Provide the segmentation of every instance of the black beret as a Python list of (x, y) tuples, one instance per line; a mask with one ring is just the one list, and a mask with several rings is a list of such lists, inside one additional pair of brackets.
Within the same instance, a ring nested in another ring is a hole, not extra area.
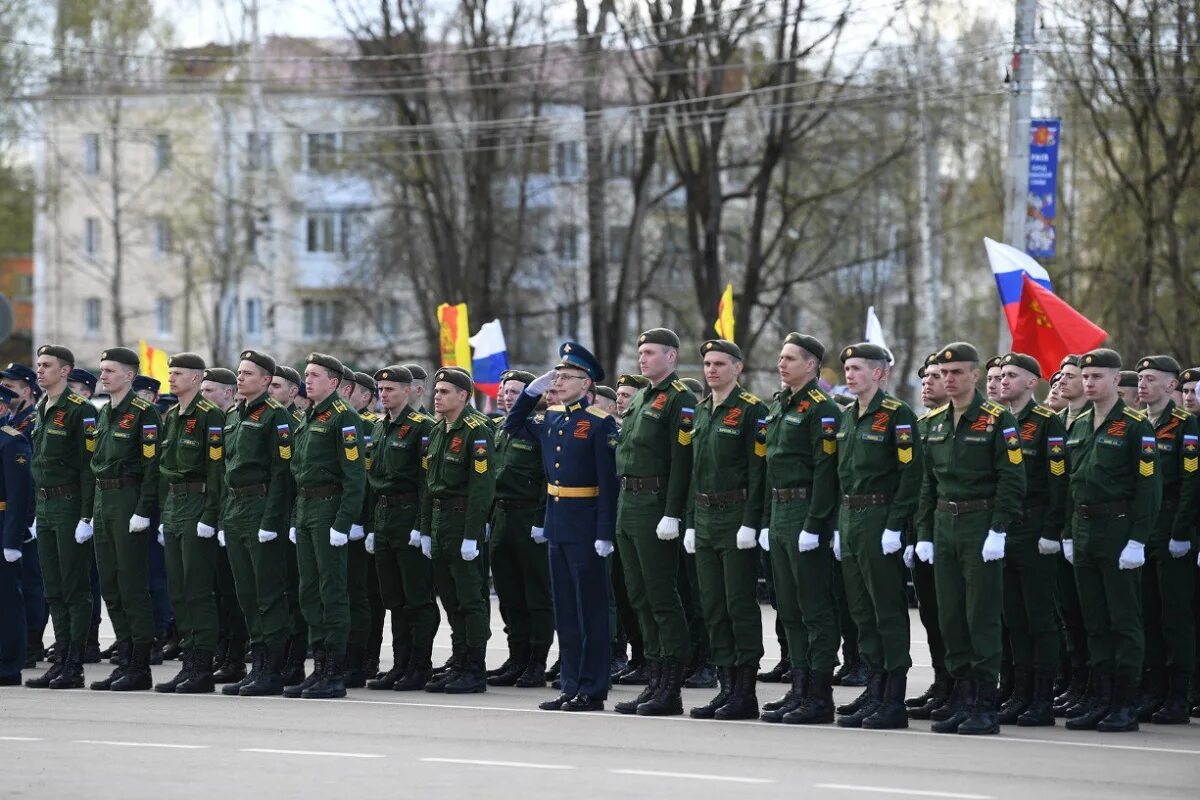
[(149, 390), (156, 393), (160, 390), (161, 383), (159, 380), (147, 375), (136, 375), (132, 381), (131, 388), (136, 391), (143, 390)]
[(817, 358), (818, 361), (823, 360), (825, 352), (825, 348), (822, 342), (815, 337), (795, 332), (790, 332), (784, 339), (784, 344), (793, 344), (807, 351)]
[(639, 337), (637, 342), (639, 346), (643, 344), (657, 344), (678, 349), (680, 346), (680, 340), (676, 333), (666, 328), (653, 328), (642, 333)]
[(1137, 367), (1137, 371), (1152, 369), (1175, 374), (1177, 377), (1181, 370), (1179, 362), (1174, 358), (1168, 355), (1156, 355), (1142, 358), (1138, 363)]
[(935, 352), (930, 354), (925, 358), (924, 363), (925, 366), (929, 366), (934, 365), (938, 363), (938, 353)]
[(1039, 362), (1028, 354), (1012, 352), (1005, 355), (1001, 359), (1003, 364), (1016, 366), (1026, 370), (1039, 378), (1041, 377), (1041, 371)]
[(263, 369), (269, 374), (273, 376), (275, 372), (276, 364), (275, 360), (270, 356), (264, 353), (253, 350), (243, 350), (239, 358), (244, 361), (250, 361)]
[(341, 366), (341, 376), (344, 383), (355, 383), (354, 371), (343, 362)]
[(71, 369), (68, 379), (69, 382), (76, 382), (83, 383), (89, 386), (93, 392), (96, 388), (98, 380), (96, 376), (88, 371), (80, 368)]
[(7, 387), (0, 385), (0, 403), (10, 404), (17, 398), (17, 394), (12, 390)]
[(230, 370), (226, 368), (216, 367), (205, 369), (203, 376), (203, 380), (230, 386), (236, 386), (236, 375)]
[(700, 349), (701, 356), (714, 351), (726, 354), (740, 361), (743, 360), (742, 352), (739, 346), (731, 341), (720, 339), (713, 339), (703, 343)]
[(70, 365), (75, 366), (75, 359), (71, 350), (64, 346), (58, 345), (48, 345), (38, 347), (37, 356), (46, 355), (56, 358), (61, 361)]
[(1114, 350), (1107, 348), (1099, 348), (1089, 352), (1081, 357), (1080, 362), (1080, 367), (1095, 367), (1117, 369), (1121, 369), (1122, 365), (1121, 356)]
[(100, 356), (100, 361), (112, 361), (136, 368), (140, 365), (139, 355), (129, 348), (121, 347), (114, 347), (102, 352)]
[(292, 382), (293, 384), (300, 385), (303, 383), (303, 379), (296, 370), (289, 366), (277, 364), (274, 372), (274, 376)]
[(535, 376), (531, 373), (527, 371), (514, 369), (504, 371), (500, 378), (501, 384), (511, 380), (515, 380), (524, 384), (528, 384), (535, 380)]
[(971, 344), (964, 342), (953, 342), (941, 348), (938, 354), (937, 359), (939, 363), (968, 362), (973, 362), (978, 363), (980, 359), (977, 349)]
[(582, 370), (594, 383), (604, 379), (605, 373), (600, 361), (592, 353), (579, 343), (569, 341), (564, 343), (559, 347), (560, 362), (555, 368), (567, 367)]
[(425, 369), (419, 365), (414, 363), (400, 365), (409, 371), (414, 381), (423, 381), (427, 379), (428, 375)]
[(1182, 371), (1179, 376), (1181, 386), (1187, 383), (1191, 383), (1200, 381), (1200, 367), (1193, 367)]
[(1081, 366), (1081, 360), (1082, 356), (1077, 354), (1069, 354), (1062, 359), (1060, 363), (1060, 368), (1064, 366), (1073, 366), (1077, 367)]
[(1138, 385), (1138, 372), (1131, 370), (1120, 370), (1119, 375), (1118, 386), (1124, 388), (1136, 388)]
[(638, 374), (624, 374), (618, 377), (617, 387), (630, 386), (640, 389), (651, 385), (649, 379), (642, 375)]
[(342, 378), (344, 374), (344, 368), (341, 362), (335, 357), (325, 354), (314, 352), (309, 354), (305, 364), (314, 364), (322, 367), (333, 373), (335, 377)]
[(923, 379), (927, 373), (927, 367), (923, 364), (917, 369), (917, 375), (919, 379)]
[(1063, 372), (1060, 370), (1053, 373), (1048, 380), (1049, 384), (1053, 386), (1061, 379)]
[(171, 356), (168, 361), (168, 366), (184, 369), (201, 370), (207, 369), (204, 359), (199, 355), (195, 353), (186, 352)]
[(692, 378), (683, 378), (682, 381), (695, 396), (702, 397), (705, 393), (704, 387), (698, 379)]
[(1004, 362), (1002, 356), (997, 355), (987, 360), (985, 364), (985, 369), (988, 370), (1001, 367)]
[(875, 344), (863, 342), (846, 347), (841, 351), (840, 359), (843, 363), (850, 358), (861, 358), (888, 363), (890, 360), (890, 355), (885, 348)]
[(369, 375), (363, 372), (353, 372), (355, 382), (360, 386), (368, 390), (373, 393), (377, 392), (377, 386), (374, 379)]
[(460, 368), (450, 367), (443, 367), (434, 374), (434, 382), (446, 382), (451, 384), (464, 391), (471, 392), (474, 390), (474, 385), (470, 375)]
[(616, 391), (610, 387), (602, 385), (597, 385), (595, 388), (595, 394), (606, 398), (611, 401), (616, 402)]
[(398, 383), (411, 383), (413, 379), (411, 372), (406, 368), (402, 366), (389, 366), (377, 371), (374, 375), (375, 381), (388, 381)]

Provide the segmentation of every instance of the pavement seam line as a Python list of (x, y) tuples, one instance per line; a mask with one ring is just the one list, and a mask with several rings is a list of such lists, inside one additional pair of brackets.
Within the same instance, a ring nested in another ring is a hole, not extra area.
[(692, 773), (629, 769), (609, 769), (610, 774), (698, 780), (758, 784), (768, 784), (778, 782), (771, 779), (716, 775), (697, 773)]
[(994, 796), (963, 793), (944, 792), (932, 790), (903, 789), (897, 788), (860, 785), (824, 783), (826, 784), (814, 784), (814, 788), (853, 791), (868, 793), (941, 798), (951, 800), (995, 800)]
[(239, 748), (237, 752), (250, 753), (309, 756), (316, 756), (339, 757), (369, 759), (387, 757), (383, 754), (341, 752), (262, 748)]
[(466, 765), (491, 766), (534, 769), (557, 770), (572, 770), (576, 768), (571, 765), (563, 765), (505, 761), (450, 758), (438, 757), (421, 757), (418, 761), (429, 763), (440, 763)]

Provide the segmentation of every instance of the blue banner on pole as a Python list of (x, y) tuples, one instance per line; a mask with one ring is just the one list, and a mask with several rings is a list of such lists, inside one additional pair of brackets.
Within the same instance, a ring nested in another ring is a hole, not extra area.
[(1031, 125), (1027, 202), (1026, 253), (1037, 258), (1054, 258), (1056, 254), (1056, 191), (1058, 164), (1058, 149), (1061, 132), (1061, 121), (1056, 119), (1033, 119)]

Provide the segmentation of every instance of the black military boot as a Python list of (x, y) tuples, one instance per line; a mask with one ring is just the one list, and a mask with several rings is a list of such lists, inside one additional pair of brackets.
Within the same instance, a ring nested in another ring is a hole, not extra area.
[(906, 670), (895, 670), (887, 674), (883, 697), (873, 714), (864, 718), (861, 723), (861, 728), (874, 729), (902, 729), (908, 727), (908, 718), (904, 704), (906, 689)]
[(1071, 730), (1095, 730), (1098, 723), (1108, 715), (1113, 705), (1114, 678), (1111, 674), (1103, 673), (1092, 670), (1085, 704), (1073, 716), (1069, 713), (1065, 728)]
[(611, 647), (609, 669), (610, 683), (617, 683), (617, 676), (628, 666), (629, 660), (626, 653), (626, 642), (614, 642)]
[(346, 689), (364, 687), (366, 682), (366, 675), (364, 671), (365, 663), (365, 646), (356, 644), (351, 644), (347, 646), (342, 672), (343, 683)]
[(405, 674), (393, 685), (393, 691), (418, 691), (423, 689), (430, 679), (431, 673), (431, 642), (423, 647), (417, 647), (413, 649)]
[(282, 672), (284, 653), (283, 644), (268, 645), (264, 644), (259, 647), (260, 655), (259, 674), (253, 681), (249, 681), (241, 686), (238, 692), (239, 696), (276, 696), (281, 695), (284, 687)]
[(732, 667), (717, 667), (717, 675), (719, 690), (716, 696), (705, 705), (691, 708), (689, 712), (689, 716), (696, 719), (713, 719), (717, 709), (723, 706), (731, 698), (733, 687), (733, 675), (734, 671)]
[(930, 729), (933, 733), (956, 733), (961, 723), (967, 719), (975, 701), (977, 686), (975, 682), (967, 679), (956, 679), (951, 695), (946, 703), (931, 714), (932, 723)]
[[(265, 645), (255, 645), (250, 646), (251, 668), (241, 679), (235, 682), (229, 683), (222, 687), (222, 694), (228, 696), (238, 696), (242, 687), (249, 685), (257, 680), (261, 672), (265, 655)], [(231, 646), (231, 654), (233, 649)]]
[(182, 655), (182, 651), (177, 630), (173, 620), (170, 624), (161, 648), (163, 661), (180, 659)]
[(1016, 724), (1022, 727), (1037, 727), (1052, 726), (1056, 724), (1053, 708), (1053, 704), (1055, 673), (1050, 671), (1039, 671), (1034, 673), (1033, 688), (1030, 701), (1024, 712), (1017, 717)]
[(111, 645), (100, 652), (101, 661), (107, 661), (112, 664), (116, 664), (118, 662), (112, 660), (118, 657), (118, 642), (114, 641)]
[(560, 677), (560, 663), (561, 659), (557, 659), (546, 671), (546, 677), (548, 681), (557, 681)]
[[(1107, 683), (1102, 680), (1102, 675), (1090, 669), (1087, 686), (1074, 704), (1065, 709), (1064, 715), (1068, 720), (1082, 715), (1095, 708), (1098, 699), (1105, 708), (1109, 704), (1111, 691), (1112, 677), (1108, 677)], [(1101, 697), (1102, 689), (1104, 693)]]
[(212, 651), (201, 649), (194, 649), (190, 652), (191, 660), (191, 670), (185, 678), (177, 686), (175, 692), (181, 694), (202, 694), (211, 693), (216, 689), (213, 677), (214, 655)]
[(519, 688), (543, 688), (546, 684), (546, 674), (545, 667), (548, 656), (549, 644), (531, 646), (529, 660), (523, 671), (517, 679), (514, 685)]
[(657, 689), (650, 699), (637, 706), (636, 713), (641, 716), (671, 716), (683, 714), (681, 693), (686, 665), (680, 662), (672, 661), (664, 661), (662, 667), (662, 674)]
[[(875, 713), (883, 699), (887, 680), (886, 673), (879, 671), (871, 672), (867, 687), (861, 696), (849, 705), (838, 708), (839, 716), (835, 722), (839, 727), (850, 728), (860, 728), (863, 720)], [(842, 712), (842, 708), (846, 708), (847, 712)]]
[(992, 685), (992, 680), (982, 682), (976, 682), (975, 702), (970, 707), (968, 716), (959, 724), (956, 733), (963, 735), (991, 735), (1000, 733), (1000, 725), (998, 720), (997, 701), (998, 689)]
[(132, 645), (128, 666), (119, 678), (111, 683), (110, 691), (128, 691), (147, 690), (152, 688), (152, 677), (150, 668), (151, 644)]
[(113, 657), (117, 658), (117, 666), (105, 680), (91, 682), (89, 689), (101, 691), (106, 691), (111, 689), (113, 683), (123, 675), (129, 664), (132, 647), (132, 641), (127, 639), (116, 642), (113, 647)]
[(920, 708), (928, 704), (935, 694), (941, 691), (943, 685), (948, 682), (948, 676), (944, 669), (936, 669), (933, 683), (920, 695), (911, 698), (907, 698), (904, 702), (906, 708)]
[(285, 659), (281, 677), (285, 687), (302, 683), (305, 679), (305, 661), (306, 641), (301, 637), (292, 637), (288, 639), (285, 651)]
[(1137, 705), (1137, 717), (1139, 722), (1149, 722), (1154, 712), (1162, 706), (1166, 695), (1166, 673), (1164, 668), (1152, 667), (1143, 671), (1140, 692)]
[(68, 644), (64, 650), (59, 650), (60, 658), (60, 671), (49, 683), (49, 689), (66, 689), (83, 688), (84, 684), (83, 658), (84, 644)]
[[(833, 682), (835, 686), (842, 685), (864, 687), (868, 684), (865, 665), (861, 661), (856, 640), (852, 642), (848, 640), (843, 642), (842, 653), (842, 662), (838, 670), (834, 673)], [(854, 682), (846, 683), (847, 678)], [(859, 676), (863, 678), (860, 683), (858, 680)]]
[(179, 684), (183, 682), (191, 673), (193, 668), (192, 657), (192, 651), (190, 649), (182, 651), (181, 667), (177, 674), (169, 680), (163, 683), (154, 684), (154, 691), (160, 693), (175, 693)]
[(663, 662), (659, 660), (646, 658), (646, 669), (649, 674), (645, 687), (636, 698), (615, 704), (614, 709), (617, 713), (628, 714), (636, 714), (638, 708), (641, 704), (649, 701), (657, 691), (658, 686), (662, 679), (663, 667)]
[(1086, 693), (1090, 682), (1090, 671), (1087, 667), (1076, 664), (1072, 666), (1070, 683), (1064, 691), (1055, 696), (1052, 707), (1056, 717), (1067, 717), (1067, 711), (1079, 703)]
[(300, 696), (305, 699), (334, 699), (346, 697), (346, 690), (343, 679), (343, 672), (346, 656), (344, 650), (335, 650), (327, 647), (325, 653), (324, 668), (314, 683), (302, 691)]
[(797, 706), (781, 716), (781, 721), (786, 724), (827, 724), (833, 722), (835, 709), (833, 701), (831, 672), (812, 671), (809, 676), (807, 690), (805, 696)]
[(442, 691), (447, 694), (465, 694), (486, 692), (488, 683), (486, 677), (485, 648), (481, 647), (468, 648), (463, 656), (463, 666), (454, 679), (445, 684)]
[(457, 678), (458, 674), (464, 667), (464, 654), (462, 646), (456, 646), (450, 659), (447, 663), (448, 669), (440, 673), (436, 669), (432, 671), (431, 678), (423, 688), (426, 692), (439, 693), (444, 691), (445, 686)]
[(1020, 715), (1028, 708), (1033, 696), (1033, 684), (1034, 676), (1032, 670), (1025, 667), (1014, 667), (1012, 682), (1012, 691), (1008, 699), (1001, 705), (997, 718), (999, 723), (1004, 725), (1015, 724)]
[[(849, 703), (840, 705), (836, 707), (836, 713), (843, 715), (855, 713), (871, 699), (871, 690), (869, 685), (853, 700)], [(836, 681), (836, 672), (833, 679)]]
[(621, 685), (647, 685), (650, 680), (650, 673), (649, 660), (643, 656), (639, 657), (635, 654), (625, 669), (615, 678), (614, 682)]
[(101, 659), (99, 644), (95, 639), (89, 638), (84, 648), (83, 655), (83, 664), (93, 664), (100, 663)]
[(485, 682), (491, 686), (503, 687), (514, 686), (524, 673), (529, 664), (531, 653), (530, 646), (526, 645), (514, 645), (510, 651), (510, 658), (504, 663), (508, 665), (497, 674), (490, 670)]
[(732, 693), (727, 702), (715, 710), (714, 718), (720, 720), (750, 720), (759, 719), (760, 709), (756, 694), (756, 677), (758, 669), (757, 664), (733, 667)]
[[(311, 674), (298, 683), (285, 685), (283, 692), (283, 697), (294, 698), (302, 697), (303, 692), (322, 680), (324, 675), (327, 649), (323, 641), (312, 645), (314, 666)], [(303, 644), (300, 644), (300, 653), (304, 652)]]
[(926, 698), (921, 705), (908, 708), (907, 713), (910, 719), (921, 720), (931, 719), (934, 711), (944, 706), (948, 701), (954, 682), (947, 672), (940, 670), (935, 672), (935, 679), (933, 683), (922, 697)]
[(217, 667), (214, 673), (214, 682), (219, 683), (233, 683), (242, 681), (247, 675), (245, 666), (246, 642), (240, 639), (236, 641), (230, 640), (223, 660)]
[(487, 671), (486, 676), (489, 679), (500, 675), (512, 669), (515, 661), (519, 661), (523, 664), (524, 660), (518, 659), (517, 654), (517, 646), (510, 642), (509, 645), (509, 654), (505, 661), (498, 667)]
[(1138, 703), (1139, 697), (1138, 682), (1130, 677), (1123, 676), (1115, 678), (1110, 706), (1108, 712), (1096, 725), (1096, 730), (1102, 732), (1136, 732), (1139, 728), (1139, 717), (1140, 709)]
[(782, 721), (782, 716), (800, 706), (807, 696), (810, 677), (809, 668), (796, 666), (791, 671), (790, 689), (778, 700), (764, 703), (762, 707), (763, 711), (761, 717), (762, 721), (777, 722)]
[(715, 666), (710, 661), (711, 654), (707, 646), (696, 648), (691, 664), (685, 666), (685, 674), (684, 687), (696, 689), (703, 688), (715, 688), (717, 684), (717, 675)]
[(56, 641), (52, 646), (59, 657), (42, 675), (25, 680), (24, 685), (29, 688), (49, 688), (52, 681), (61, 674), (65, 661), (64, 656), (68, 647), (68, 643)]
[(778, 683), (782, 682), (782, 676), (793, 668), (789, 659), (783, 658), (769, 671), (761, 672), (756, 675), (756, 680), (761, 682), (774, 683)]
[(404, 677), (409, 668), (410, 652), (407, 643), (394, 641), (392, 645), (393, 655), (393, 663), (391, 668), (376, 678), (367, 681), (366, 686), (369, 690), (393, 690), (396, 682)]
[(1163, 704), (1152, 716), (1151, 721), (1156, 724), (1189, 724), (1189, 708), (1187, 703), (1189, 680), (1190, 676), (1186, 668), (1171, 667), (1168, 672), (1168, 687)]
[(458, 645), (453, 645), (451, 655), (442, 665), (435, 667), (431, 670), (431, 677), (436, 679), (444, 675), (452, 669), (457, 666), (457, 657), (459, 650)]

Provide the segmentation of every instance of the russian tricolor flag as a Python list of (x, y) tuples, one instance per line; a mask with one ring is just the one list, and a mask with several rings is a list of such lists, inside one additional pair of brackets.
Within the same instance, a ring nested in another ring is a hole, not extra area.
[(1053, 291), (1048, 273), (1038, 262), (1021, 250), (985, 237), (984, 242), (988, 258), (995, 278), (1010, 331), (1015, 335), (1022, 295), (1023, 279), (1026, 274), (1036, 283), (1048, 290)]
[(472, 361), (472, 374), (477, 390), (493, 399), (497, 397), (501, 374), (509, 368), (506, 345), (500, 321), (496, 319), (483, 325), (477, 334), (468, 339), (473, 350)]

